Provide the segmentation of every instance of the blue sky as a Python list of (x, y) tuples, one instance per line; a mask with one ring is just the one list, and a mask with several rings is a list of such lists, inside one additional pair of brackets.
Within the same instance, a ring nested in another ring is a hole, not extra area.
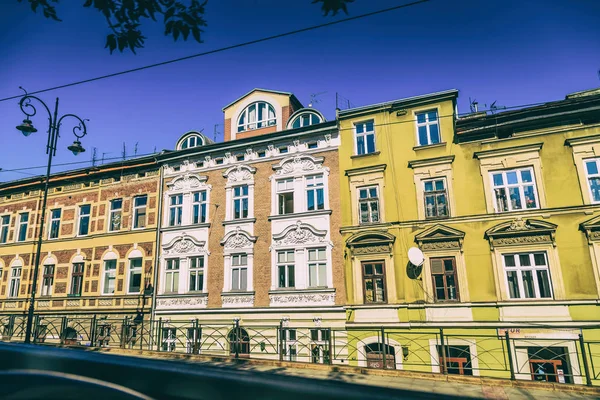
[[(110, 79), (40, 94), (50, 106), (59, 95), (61, 113), (74, 113), (89, 120), (87, 137), (82, 141), (88, 152), (75, 158), (66, 148), (72, 141), (71, 131), (65, 121), (56, 163), (90, 161), (93, 146), (97, 148), (98, 158), (119, 157), (123, 141), (131, 155), (137, 142), (139, 154), (172, 147), (180, 135), (188, 130), (204, 128), (211, 136), (215, 124), (223, 124), (222, 107), (253, 88), (260, 87), (293, 92), (306, 106), (312, 93), (325, 92), (316, 106), (330, 119), (334, 116), (336, 91), (357, 106), (452, 88), (460, 89), (459, 112), (468, 112), (468, 99), (508, 106), (560, 99), (571, 92), (600, 86), (600, 2), (593, 0), (481, 1), (469, 0), (433, 0), (428, 3), (330, 27)], [(18, 94), (20, 85), (31, 91), (192, 54), (330, 21), (311, 0), (208, 0), (206, 18), (208, 22), (201, 45), (193, 41), (175, 43), (162, 35), (162, 25), (148, 23), (143, 27), (148, 43), (136, 55), (129, 53), (110, 55), (104, 46), (107, 29), (100, 13), (64, 0), (57, 7), (63, 22), (53, 22), (31, 12), (25, 2), (6, 0), (0, 18), (0, 98)], [(0, 103), (0, 182), (29, 176), (6, 170), (45, 165), (45, 116), (33, 119), (40, 132), (25, 139), (14, 128), (23, 118), (15, 99)], [(357, 0), (349, 6), (351, 16), (400, 4), (391, 0)], [(44, 174), (44, 168), (27, 171), (31, 174)]]

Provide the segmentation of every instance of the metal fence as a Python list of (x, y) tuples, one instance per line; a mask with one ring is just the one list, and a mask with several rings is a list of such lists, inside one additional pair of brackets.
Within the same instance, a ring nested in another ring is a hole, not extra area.
[[(93, 316), (47, 316), (35, 315), (32, 342), (95, 347), (110, 347), (182, 353), (266, 359), (295, 362), (344, 365), (384, 369), (399, 369), (411, 371), (592, 385), (600, 383), (600, 326), (581, 328), (527, 326), (507, 329), (490, 327), (464, 328), (421, 328), (359, 327), (334, 328), (319, 326), (291, 326), (287, 320), (277, 325), (244, 325), (237, 320), (230, 324), (203, 324), (199, 319), (179, 320), (162, 319), (151, 320), (127, 316), (121, 319)], [(0, 315), (1, 341), (24, 341), (26, 315)]]

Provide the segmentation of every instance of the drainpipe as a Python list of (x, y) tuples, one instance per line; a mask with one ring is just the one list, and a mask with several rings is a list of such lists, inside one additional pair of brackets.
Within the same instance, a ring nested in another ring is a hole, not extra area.
[[(154, 289), (152, 293), (151, 311), (149, 347), (152, 350), (152, 341), (154, 329), (154, 325), (156, 302), (156, 296), (158, 289), (158, 275), (160, 264), (160, 245), (162, 221), (163, 179), (163, 166), (159, 165), (159, 180), (157, 208), (157, 227), (155, 245), (155, 258), (153, 282), (154, 282)], [(155, 159), (157, 163), (159, 162)]]

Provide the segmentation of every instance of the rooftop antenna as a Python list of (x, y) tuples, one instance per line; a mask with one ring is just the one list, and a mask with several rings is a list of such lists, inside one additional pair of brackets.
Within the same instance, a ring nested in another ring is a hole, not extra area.
[(221, 124), (216, 124), (214, 125), (213, 140), (215, 142), (217, 142), (218, 131), (217, 127)]
[(496, 112), (497, 110), (502, 109), (506, 109), (506, 106), (502, 106), (496, 105), (497, 101), (494, 101), (494, 102), (490, 104), (489, 109), (492, 114)]
[(102, 155), (101, 163), (104, 164), (105, 160), (105, 156), (106, 154), (110, 154), (110, 152), (103, 152)]
[(469, 96), (470, 109), (472, 113), (474, 113), (478, 112), (478, 103), (476, 99), (471, 99)]
[(123, 146), (121, 154), (123, 160), (127, 159), (126, 158), (126, 147), (125, 142), (123, 142)]
[(138, 143), (140, 142), (136, 142), (134, 148), (134, 156), (137, 156), (138, 150)]
[(323, 92), (314, 93), (310, 94), (310, 101), (308, 105), (308, 107), (312, 108), (314, 104), (321, 102), (321, 101), (318, 97), (328, 92), (326, 91), (321, 91)]
[(92, 167), (94, 167), (96, 166), (97, 158), (97, 148), (95, 147), (93, 147), (92, 156)]
[(157, 151), (157, 147), (155, 146), (154, 145), (153, 153), (156, 153)]

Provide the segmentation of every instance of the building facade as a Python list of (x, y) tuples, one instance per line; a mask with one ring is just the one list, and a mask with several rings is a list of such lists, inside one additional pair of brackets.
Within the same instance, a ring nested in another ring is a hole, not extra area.
[[(509, 367), (501, 374), (500, 357), (499, 340), (506, 334), (513, 345), (511, 366), (518, 379), (538, 379), (540, 367), (548, 381), (582, 383), (583, 367), (578, 341), (580, 333), (589, 340), (598, 340), (599, 300), (598, 264), (595, 234), (598, 218), (597, 155), (595, 149), (600, 138), (600, 92), (592, 91), (570, 95), (566, 99), (520, 110), (491, 114), (485, 112), (459, 117), (456, 113), (457, 90), (449, 90), (340, 112), (340, 183), (342, 199), (342, 214), (348, 305), (348, 328), (381, 325), (410, 328), (414, 334), (389, 334), (386, 352), (395, 356), (392, 367), (403, 368), (403, 363), (431, 357), (431, 365), (423, 368), (437, 373), (446, 368), (453, 373), (508, 377)], [(410, 247), (420, 248), (424, 261), (413, 266), (408, 257)], [(442, 327), (448, 336), (444, 342), (435, 331)], [(374, 340), (378, 338), (357, 338), (357, 346)], [(415, 339), (417, 332), (434, 332)]]
[[(229, 354), (235, 351), (234, 341), (241, 342), (238, 353), (249, 354), (260, 341), (263, 353), (277, 357), (277, 327), (280, 323), (290, 327), (344, 326), (345, 317), (344, 305), (346, 301), (341, 252), (338, 162), (339, 137), (335, 121), (327, 123), (321, 113), (311, 108), (303, 108), (298, 100), (289, 93), (256, 89), (225, 107), (225, 142), (213, 144), (199, 132), (189, 132), (179, 140), (176, 151), (159, 157), (163, 170), (163, 202), (160, 233), (160, 269), (155, 314), (160, 320), (161, 343), (168, 349), (186, 348), (200, 331), (180, 329), (192, 319), (202, 325), (202, 335), (215, 340), (202, 340), (202, 348), (196, 350)], [(231, 328), (236, 323), (243, 326), (239, 332)]]
[[(122, 321), (125, 317), (138, 320), (142, 317), (149, 319), (154, 276), (159, 192), (160, 188), (159, 169), (153, 157), (54, 174), (51, 176), (40, 261), (35, 304), (35, 340), (65, 339), (65, 324), (69, 326), (68, 339), (86, 343), (91, 342), (100, 335), (107, 342), (112, 335), (120, 334), (122, 326), (111, 327), (112, 321)], [(3, 334), (14, 339), (23, 336), (24, 321), (29, 306), (42, 202), (43, 186), (39, 177), (1, 184), (0, 209), (0, 312), (2, 316)]]

